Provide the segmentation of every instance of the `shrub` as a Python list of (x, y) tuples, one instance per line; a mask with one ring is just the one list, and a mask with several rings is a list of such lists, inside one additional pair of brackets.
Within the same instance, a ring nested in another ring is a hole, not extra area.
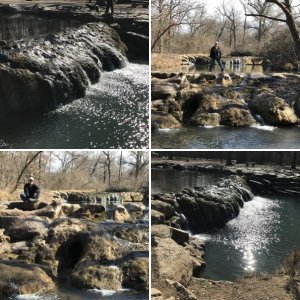
[(232, 56), (254, 56), (256, 55), (252, 52), (248, 50), (235, 50), (237, 51), (233, 51), (229, 54)]

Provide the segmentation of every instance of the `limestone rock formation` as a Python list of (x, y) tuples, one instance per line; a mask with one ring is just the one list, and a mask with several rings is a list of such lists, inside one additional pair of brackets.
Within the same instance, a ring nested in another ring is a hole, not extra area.
[(254, 98), (250, 103), (252, 109), (253, 109), (265, 119), (269, 124), (274, 125), (294, 125), (297, 123), (298, 119), (292, 107), (290, 107), (286, 101), (272, 94), (265, 93), (261, 93)]

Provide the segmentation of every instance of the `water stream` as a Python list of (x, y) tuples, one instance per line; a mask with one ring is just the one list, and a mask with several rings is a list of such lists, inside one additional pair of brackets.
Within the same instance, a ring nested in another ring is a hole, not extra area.
[[(195, 236), (206, 242), (206, 258), (207, 265), (202, 275), (203, 277), (215, 280), (235, 280), (249, 272), (274, 272), (281, 268), (282, 260), (294, 249), (300, 249), (299, 229), (300, 227), (300, 202), (298, 198), (284, 195), (270, 195), (266, 197), (255, 196), (253, 200), (246, 202), (238, 217), (227, 223), (223, 228), (217, 229)], [(211, 184), (217, 181), (221, 176), (217, 174), (208, 174), (197, 172), (181, 171), (162, 169), (152, 169), (152, 182), (155, 192), (159, 192), (178, 191), (182, 190), (183, 185), (192, 187), (196, 184)]]
[(0, 121), (0, 148), (25, 148), (29, 149), (40, 148), (47, 148), (51, 149), (56, 148), (72, 149), (87, 148), (146, 148), (148, 144), (148, 100), (149, 86), (148, 81), (149, 67), (147, 64), (135, 63), (130, 63), (123, 69), (103, 73), (99, 83), (90, 86), (84, 98), (76, 100), (69, 104), (61, 107), (54, 111), (39, 117), (33, 117), (21, 116), (17, 119), (8, 118)]

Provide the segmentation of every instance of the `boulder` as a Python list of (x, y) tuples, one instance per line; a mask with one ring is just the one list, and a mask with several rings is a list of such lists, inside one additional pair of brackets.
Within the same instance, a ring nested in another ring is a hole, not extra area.
[(251, 100), (250, 104), (250, 108), (256, 113), (262, 116), (267, 123), (271, 125), (278, 125), (282, 126), (287, 125), (294, 125), (299, 121), (292, 107), (290, 107), (288, 103), (283, 99), (276, 96), (272, 94), (266, 93), (262, 93), (256, 96)]
[(163, 112), (153, 112), (151, 116), (151, 126), (153, 129), (157, 129), (176, 128), (180, 128), (181, 126), (180, 122), (173, 116), (170, 114)]
[(152, 284), (154, 287), (156, 283), (161, 281), (165, 279), (169, 279), (180, 282), (185, 285), (189, 282), (192, 276), (193, 270), (193, 262), (192, 258), (189, 254), (182, 246), (178, 245), (175, 241), (170, 238), (164, 238), (162, 239), (156, 238), (157, 245), (154, 247), (152, 247), (152, 264), (151, 268), (152, 272)]
[(160, 99), (164, 99), (168, 97), (175, 97), (179, 89), (179, 85), (176, 83), (172, 83), (160, 80), (152, 80), (151, 91), (151, 97), (153, 100)]
[(146, 257), (137, 257), (137, 258), (130, 260), (125, 261), (121, 266), (123, 274), (123, 280), (122, 282), (124, 287), (132, 289), (139, 291), (144, 291), (148, 290), (149, 286), (149, 259)]
[(192, 115), (191, 119), (191, 123), (192, 125), (201, 126), (219, 126), (221, 118), (219, 113), (214, 113), (202, 112), (201, 108), (200, 110), (198, 110)]
[(45, 271), (41, 269), (38, 265), (32, 264), (27, 264), (21, 261), (0, 261), (0, 292), (1, 298), (19, 294), (36, 294), (48, 292), (55, 289), (55, 286), (51, 278), (47, 275)]
[(78, 288), (86, 288), (91, 289), (95, 288), (97, 289), (116, 290), (120, 290), (122, 287), (121, 280), (122, 282), (122, 275), (121, 271), (118, 267), (113, 265), (109, 266), (100, 265), (97, 261), (85, 261), (77, 264), (72, 272), (71, 277), (71, 281), (74, 286)]
[(220, 119), (220, 124), (228, 126), (242, 127), (246, 126), (250, 126), (256, 123), (256, 122), (252, 115), (250, 111), (243, 108), (232, 107), (224, 110), (221, 113)]
[(25, 211), (31, 211), (43, 208), (48, 206), (48, 204), (44, 202), (39, 201), (35, 202), (27, 202), (20, 201), (16, 202), (10, 202), (8, 206), (9, 209), (17, 209)]
[(226, 86), (232, 85), (232, 80), (229, 74), (225, 73), (222, 73), (218, 74), (218, 75), (216, 79), (216, 83), (223, 86), (228, 87)]
[(10, 236), (11, 240), (27, 240), (32, 239), (37, 236), (41, 236), (45, 234), (49, 227), (49, 221), (37, 216), (17, 216), (13, 217), (1, 217), (1, 227), (5, 229), (5, 233)]
[(172, 216), (174, 215), (175, 211), (174, 207), (170, 204), (159, 200), (152, 200), (151, 203), (151, 208), (164, 214), (165, 218), (168, 219)]
[(189, 235), (189, 233), (190, 232), (175, 228), (170, 227), (171, 233), (171, 238), (178, 244), (183, 246), (187, 244), (188, 243), (190, 238)]
[(114, 217), (113, 217), (116, 222), (122, 222), (129, 221), (131, 220), (131, 216), (127, 210), (123, 205), (116, 205), (115, 209), (114, 210)]
[(151, 223), (154, 224), (160, 224), (164, 223), (165, 219), (165, 215), (161, 212), (157, 211), (152, 208), (151, 211)]

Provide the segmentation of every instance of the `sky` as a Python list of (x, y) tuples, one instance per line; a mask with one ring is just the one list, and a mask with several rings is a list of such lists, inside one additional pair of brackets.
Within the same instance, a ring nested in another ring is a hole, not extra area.
[[(202, 1), (206, 4), (207, 10), (208, 12), (212, 11), (213, 12), (217, 6), (221, 5), (222, 4), (224, 0), (204, 0)], [(225, 3), (232, 3), (236, 5), (237, 5), (237, 7), (241, 8), (241, 5), (239, 1), (237, 0), (225, 0)]]

